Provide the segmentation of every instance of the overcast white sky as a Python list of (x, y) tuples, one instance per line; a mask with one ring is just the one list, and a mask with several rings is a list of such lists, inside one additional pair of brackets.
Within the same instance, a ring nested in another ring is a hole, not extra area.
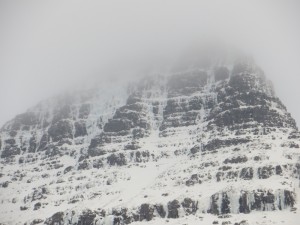
[(80, 85), (85, 80), (96, 76), (106, 78), (105, 68), (113, 65), (117, 66), (129, 61), (136, 62), (141, 58), (167, 52), (184, 47), (204, 37), (217, 37), (234, 43), (253, 55), (260, 66), (265, 70), (267, 77), (273, 81), (276, 92), (300, 125), (300, 109), (298, 98), (300, 94), (300, 1), (279, 0), (265, 1), (261, 0), (257, 1), (230, 0), (224, 1), (178, 1), (174, 0), (152, 1), (131, 0), (123, 1), (92, 1), (63, 0), (55, 1), (6, 1), (2, 0), (0, 6), (0, 125), (44, 99), (57, 94), (72, 86)]

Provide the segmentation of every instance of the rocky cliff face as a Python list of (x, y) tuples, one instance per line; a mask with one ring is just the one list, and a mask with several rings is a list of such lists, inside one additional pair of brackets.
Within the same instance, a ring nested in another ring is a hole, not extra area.
[[(0, 135), (1, 174), (0, 179), (0, 219), (3, 224), (113, 224), (146, 223), (150, 224), (177, 223), (193, 224), (199, 221), (206, 221), (206, 224), (251, 224), (251, 222), (278, 222), (273, 216), (272, 211), (284, 216), (297, 215), (296, 207), (300, 164), (298, 164), (300, 137), (295, 121), (275, 94), (271, 84), (251, 59), (230, 61), (209, 61), (162, 74), (154, 74), (126, 87), (117, 86), (97, 88), (65, 95), (42, 102), (25, 113), (17, 116), (2, 127)], [(266, 216), (259, 220), (257, 216), (248, 217), (253, 214)]]

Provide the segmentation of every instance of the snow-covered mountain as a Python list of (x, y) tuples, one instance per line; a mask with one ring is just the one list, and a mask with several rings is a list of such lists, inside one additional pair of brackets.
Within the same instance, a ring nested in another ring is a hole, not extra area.
[(187, 60), (173, 69), (156, 72), (128, 85), (101, 85), (97, 88), (74, 92), (44, 101), (8, 122), (1, 128), (0, 139), (1, 170), (0, 179), (0, 224), (40, 224), (55, 225), (70, 224), (74, 225), (105, 224), (234, 224), (238, 225), (255, 224), (283, 224), (298, 225), (299, 179), (300, 134), (294, 120), (275, 94), (271, 83), (266, 78), (262, 70), (249, 57), (233, 58), (206, 58)]

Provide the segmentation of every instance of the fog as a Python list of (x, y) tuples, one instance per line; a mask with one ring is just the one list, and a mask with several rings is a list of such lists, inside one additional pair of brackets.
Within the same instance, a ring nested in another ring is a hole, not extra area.
[[(134, 67), (153, 59), (158, 59), (170, 56), (186, 47), (204, 40), (216, 39), (232, 44), (253, 55), (255, 60), (264, 70), (268, 78), (273, 81), (276, 92), (296, 120), (300, 125), (300, 108), (298, 104), (300, 76), (300, 6), (299, 1), (260, 1), (230, 1), (178, 1), (174, 0), (154, 1), (128, 1), (79, 1), (75, 0), (65, 1), (23, 1), (0, 1), (0, 125), (42, 100), (74, 87), (81, 87), (85, 82), (90, 83), (95, 80), (108, 79), (125, 79), (129, 75), (125, 72), (127, 68)], [(117, 69), (118, 73), (111, 76), (112, 69)]]

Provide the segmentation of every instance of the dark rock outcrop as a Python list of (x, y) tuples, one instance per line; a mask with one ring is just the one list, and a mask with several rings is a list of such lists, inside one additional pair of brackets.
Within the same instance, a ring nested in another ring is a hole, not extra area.
[(195, 214), (197, 212), (198, 208), (198, 202), (194, 201), (190, 198), (185, 198), (181, 204), (186, 213), (186, 214), (190, 215), (188, 214)]
[(94, 219), (96, 218), (96, 214), (90, 210), (86, 210), (88, 211), (84, 211), (80, 216), (78, 220), (78, 225), (89, 225), (94, 223)]
[(153, 219), (154, 213), (154, 207), (148, 204), (142, 204), (140, 207), (139, 214), (140, 217), (140, 221), (147, 220), (145, 221), (149, 221)]
[(62, 212), (58, 212), (56, 213), (46, 220), (45, 223), (47, 225), (64, 225), (64, 213)]
[(242, 168), (240, 175), (240, 178), (246, 180), (251, 180), (253, 177), (253, 173), (254, 171), (252, 167), (245, 167), (247, 168)]
[(112, 154), (111, 155), (107, 157), (107, 161), (109, 165), (113, 166), (116, 165), (121, 166), (126, 165), (126, 159), (124, 154), (123, 153), (115, 154), (114, 153)]
[(179, 201), (177, 200), (172, 200), (174, 201), (169, 202), (167, 206), (168, 208), (168, 218), (178, 218), (179, 216), (179, 214), (178, 210), (180, 207)]
[(48, 131), (50, 138), (52, 138), (53, 141), (56, 142), (60, 141), (65, 138), (69, 138), (72, 139), (73, 137), (72, 130), (73, 128), (71, 122), (68, 120), (62, 120), (54, 124), (50, 127)]
[(75, 132), (74, 136), (75, 138), (78, 137), (85, 136), (87, 135), (87, 131), (85, 122), (83, 121), (77, 121), (77, 123), (76, 121), (74, 125), (75, 127)]

